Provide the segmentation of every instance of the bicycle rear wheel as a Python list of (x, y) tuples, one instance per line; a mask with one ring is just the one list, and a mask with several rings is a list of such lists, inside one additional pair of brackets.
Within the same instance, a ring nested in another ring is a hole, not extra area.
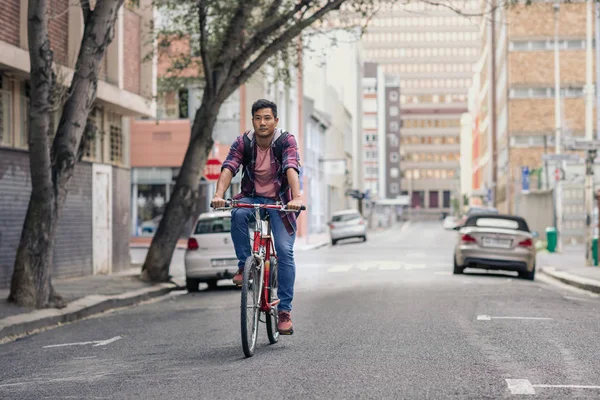
[[(267, 335), (270, 343), (275, 345), (278, 341), (279, 336), (278, 325), (278, 307), (276, 304), (266, 316)], [(270, 257), (270, 279), (269, 277), (270, 288), (268, 291), (268, 302), (270, 303), (277, 299), (278, 282), (277, 278), (278, 266), (276, 257)]]
[(257, 339), (258, 328), (260, 308), (260, 274), (257, 263), (254, 257), (250, 255), (245, 264), (242, 283), (241, 304), (241, 335), (243, 351), (247, 358), (254, 355)]

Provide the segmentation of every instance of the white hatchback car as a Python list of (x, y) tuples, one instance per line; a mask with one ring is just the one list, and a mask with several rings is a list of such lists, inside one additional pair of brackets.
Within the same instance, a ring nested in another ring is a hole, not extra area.
[(231, 211), (219, 211), (201, 214), (189, 238), (184, 260), (186, 273), (186, 285), (189, 292), (195, 292), (199, 290), (199, 282), (206, 282), (211, 290), (216, 288), (218, 280), (232, 279), (238, 269), (238, 262), (231, 237)]
[(335, 245), (339, 240), (353, 238), (360, 238), (365, 242), (367, 239), (367, 227), (364, 219), (358, 210), (344, 210), (332, 214), (332, 218), (329, 224), (331, 239), (331, 244)]

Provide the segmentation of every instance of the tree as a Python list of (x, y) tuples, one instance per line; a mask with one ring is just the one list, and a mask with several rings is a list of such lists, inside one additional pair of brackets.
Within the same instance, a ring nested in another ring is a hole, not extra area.
[(53, 57), (48, 34), (48, 0), (28, 0), (28, 39), (30, 60), (31, 103), (29, 117), (30, 135), (29, 139), (30, 165), (32, 190), (15, 262), (9, 300), (19, 305), (39, 308), (52, 306), (65, 307), (65, 301), (54, 290), (51, 283), (50, 270), (57, 227), (66, 198), (76, 162), (81, 158), (85, 147), (84, 133), (86, 129), (88, 116), (96, 97), (98, 74), (101, 61), (114, 36), (114, 27), (118, 12), (124, 0), (97, 0), (93, 9), (88, 0), (81, 0), (84, 25), (84, 30), (73, 76), (67, 92), (59, 124), (55, 133), (52, 128), (51, 115), (61, 89), (54, 70)]
[[(169, 265), (177, 242), (187, 221), (199, 214), (199, 184), (202, 171), (213, 145), (212, 133), (220, 107), (231, 94), (270, 61), (276, 64), (290, 63), (298, 46), (294, 39), (305, 29), (321, 21), (327, 14), (343, 6), (351, 15), (365, 20), (379, 5), (375, 0), (232, 0), (212, 1), (204, 0), (183, 2), (175, 0), (156, 0), (162, 18), (167, 22), (156, 31), (160, 48), (167, 47), (173, 38), (188, 38), (198, 51), (198, 57), (191, 57), (187, 54), (170, 54), (173, 65), (170, 71), (176, 79), (177, 71), (192, 68), (199, 70), (204, 87), (201, 105), (194, 116), (189, 144), (172, 194), (152, 242), (142, 269), (142, 279), (160, 282), (169, 281)], [(289, 69), (279, 69), (284, 72)]]

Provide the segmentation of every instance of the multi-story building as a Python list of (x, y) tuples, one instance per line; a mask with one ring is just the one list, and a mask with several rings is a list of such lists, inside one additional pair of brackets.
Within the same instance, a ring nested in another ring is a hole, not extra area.
[[(76, 165), (56, 238), (53, 276), (66, 277), (116, 272), (130, 267), (129, 244), (129, 224), (119, 223), (130, 218), (129, 119), (136, 116), (154, 116), (153, 102), (155, 66), (153, 62), (144, 62), (144, 57), (152, 49), (144, 37), (148, 35), (153, 14), (149, 0), (142, 0), (139, 7), (122, 7), (115, 28), (115, 36), (102, 61), (97, 90), (97, 99), (90, 117), (98, 129), (94, 140), (90, 143), (83, 160)], [(28, 145), (29, 72), (30, 68), (27, 33), (27, 16), (28, 2), (24, 0), (0, 0), (0, 124), (0, 186), (0, 289), (9, 285), (18, 245), (31, 191)], [(84, 27), (81, 10), (76, 6), (71, 6), (68, 0), (55, 0), (50, 10), (49, 37), (60, 84), (67, 84), (75, 66)], [(56, 129), (61, 110), (56, 110), (53, 120)]]
[[(497, 206), (500, 211), (515, 213), (516, 207), (515, 200), (520, 189), (522, 169), (537, 170), (544, 166), (543, 153), (555, 153), (556, 121), (554, 45), (558, 41), (560, 74), (560, 108), (562, 145), (567, 138), (583, 137), (585, 128), (586, 36), (586, 4), (582, 1), (561, 3), (556, 12), (552, 1), (535, 1), (531, 5), (514, 5), (506, 9), (498, 8), (490, 19), (489, 3), (482, 4), (482, 9), (489, 11), (481, 22), (482, 56), (475, 74), (480, 77), (479, 104), (473, 117), (481, 123), (474, 128), (474, 142), (478, 143), (478, 154), (473, 153), (473, 173), (474, 189), (491, 190), (490, 204)], [(545, 180), (548, 175), (553, 187), (555, 165), (549, 165), (550, 173), (540, 175)], [(558, 34), (555, 35), (555, 21), (558, 25)], [(491, 54), (496, 54), (493, 64)]]
[[(421, 3), (409, 3), (395, 6), (376, 15), (370, 23), (364, 38), (365, 59), (379, 65), (386, 75), (395, 75), (399, 77), (402, 128), (401, 133), (402, 170), (401, 193), (410, 196), (412, 207), (429, 215), (450, 210), (452, 193), (457, 189), (460, 145), (460, 117), (467, 109), (467, 90), (470, 84), (473, 64), (478, 58), (477, 25), (470, 19), (459, 15), (454, 11)], [(465, 2), (465, 11), (473, 10), (476, 2)], [(384, 162), (380, 144), (377, 159), (380, 164)], [(381, 174), (381, 164), (376, 170)]]

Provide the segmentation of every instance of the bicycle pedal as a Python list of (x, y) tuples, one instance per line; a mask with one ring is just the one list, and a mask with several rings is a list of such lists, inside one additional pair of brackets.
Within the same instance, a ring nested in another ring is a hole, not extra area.
[(288, 332), (281, 332), (280, 330), (279, 334), (282, 335), (289, 336), (293, 335), (294, 331), (292, 330)]

